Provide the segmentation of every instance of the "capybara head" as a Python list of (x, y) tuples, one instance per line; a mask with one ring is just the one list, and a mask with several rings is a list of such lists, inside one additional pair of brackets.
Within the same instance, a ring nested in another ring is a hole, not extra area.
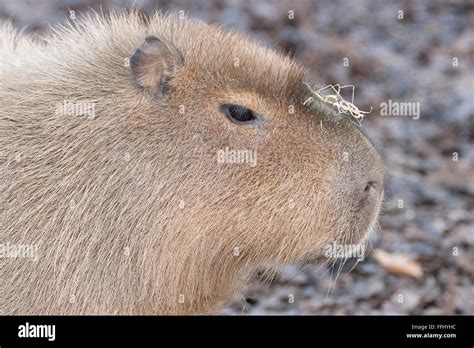
[[(47, 39), (47, 46), (29, 41), (28, 51), (34, 58), (16, 55), (22, 64), (5, 64), (6, 85), (0, 93), (11, 102), (1, 108), (0, 129), (3, 158), (20, 152), (25, 160), (1, 168), (12, 184), (1, 192), (4, 239), (24, 243), (25, 235), (19, 236), (18, 228), (31, 233), (26, 240), (40, 245), (40, 258), (32, 272), (15, 261), (9, 267), (24, 284), (40, 282), (30, 297), (7, 291), (8, 280), (1, 291), (14, 302), (4, 312), (65, 313), (200, 313), (213, 309), (218, 302), (232, 293), (253, 269), (266, 262), (274, 264), (302, 261), (319, 255), (324, 245), (335, 243), (362, 243), (375, 225), (383, 193), (384, 171), (379, 154), (349, 117), (320, 102), (302, 105), (310, 97), (305, 70), (292, 60), (239, 34), (191, 20), (159, 15), (144, 21), (135, 14), (88, 19), (59, 30)], [(46, 298), (54, 289), (58, 295), (48, 302)], [(54, 275), (54, 279), (44, 280), (44, 274)], [(31, 307), (19, 305), (19, 297)], [(75, 302), (67, 301), (73, 293)]]
[[(305, 71), (291, 60), (233, 33), (205, 25), (180, 27), (175, 32), (185, 32), (186, 36), (162, 32), (157, 36), (148, 36), (131, 57), (131, 72), (146, 109), (135, 112), (134, 117), (150, 121), (150, 131), (154, 129), (161, 146), (177, 148), (172, 167), (164, 162), (173, 175), (181, 174), (182, 180), (173, 180), (176, 190), (184, 186), (181, 196), (187, 207), (179, 217), (180, 223), (187, 226), (182, 232), (192, 238), (209, 238), (212, 234), (212, 244), (219, 240), (229, 250), (239, 248), (241, 253), (255, 260), (269, 259), (295, 261), (314, 252), (321, 243), (340, 242), (361, 242), (370, 230), (376, 219), (383, 191), (384, 170), (379, 155), (349, 116), (339, 114), (320, 104), (307, 107), (301, 105), (310, 95), (304, 85)], [(168, 141), (160, 134), (173, 134)], [(156, 161), (164, 161), (158, 155)]]

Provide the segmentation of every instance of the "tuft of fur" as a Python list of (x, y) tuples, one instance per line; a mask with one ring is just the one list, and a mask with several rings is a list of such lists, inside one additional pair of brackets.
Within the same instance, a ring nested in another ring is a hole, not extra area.
[[(112, 14), (108, 17), (92, 14), (57, 29), (44, 38), (19, 37), (7, 23), (0, 30), (0, 237), (0, 244), (37, 246), (39, 259), (0, 257), (0, 314), (170, 314), (209, 313), (235, 292), (243, 287), (254, 270), (266, 261), (277, 264), (299, 261), (312, 256), (327, 242), (361, 240), (375, 223), (380, 201), (363, 209), (350, 199), (355, 178), (365, 177), (369, 170), (380, 176), (383, 170), (378, 154), (358, 129), (323, 106), (305, 107), (304, 69), (290, 59), (239, 34), (219, 27), (159, 14), (145, 21), (133, 11), (127, 14)], [(179, 51), (184, 61), (171, 80), (169, 97), (158, 99), (136, 86), (127, 60), (149, 35), (163, 39)], [(244, 105), (266, 116), (266, 124), (249, 127), (233, 125), (218, 111), (221, 102)], [(255, 167), (217, 162), (217, 151), (227, 148), (256, 150), (258, 163)], [(94, 106), (94, 115), (64, 115), (56, 111), (65, 101)], [(344, 152), (350, 153), (351, 162), (341, 161)], [(295, 113), (288, 113), (289, 104), (294, 107)]]

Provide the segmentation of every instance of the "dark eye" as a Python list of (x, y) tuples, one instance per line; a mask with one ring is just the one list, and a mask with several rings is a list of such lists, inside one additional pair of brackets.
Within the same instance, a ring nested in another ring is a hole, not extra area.
[(239, 124), (248, 124), (257, 119), (257, 117), (253, 111), (244, 107), (237, 105), (225, 104), (220, 107), (221, 112), (225, 114), (232, 122)]

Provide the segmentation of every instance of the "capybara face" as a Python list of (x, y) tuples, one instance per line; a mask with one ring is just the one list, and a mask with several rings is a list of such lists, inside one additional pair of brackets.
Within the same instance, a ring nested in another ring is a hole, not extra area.
[(196, 23), (190, 20), (158, 15), (146, 22), (133, 13), (108, 17), (93, 16), (57, 31), (40, 42), (18, 37), (7, 27), (0, 30), (2, 45), (0, 67), (2, 75), (0, 121), (0, 237), (11, 245), (30, 245), (38, 247), (38, 256), (34, 266), (22, 259), (2, 259), (0, 270), (0, 314), (149, 314), (208, 313), (245, 284), (251, 272), (263, 263), (299, 262), (320, 255), (323, 246), (332, 243), (362, 243), (376, 222), (383, 191), (384, 171), (380, 156), (351, 119), (320, 103), (302, 104), (310, 96), (304, 70), (291, 60), (240, 35), (215, 26)]
[[(190, 28), (193, 32), (193, 43), (175, 41), (174, 45), (164, 38), (148, 37), (132, 56), (132, 73), (151, 82), (151, 95), (147, 102), (152, 110), (146, 117), (159, 117), (163, 109), (169, 110), (166, 127), (176, 135), (165, 145), (178, 148), (174, 171), (178, 171), (183, 180), (174, 182), (177, 188), (184, 185), (186, 189), (180, 198), (186, 202), (187, 212), (179, 216), (180, 223), (187, 227), (182, 232), (195, 236), (195, 230), (201, 230), (204, 236), (219, 239), (230, 250), (237, 248), (240, 253), (251, 255), (254, 260), (298, 261), (317, 253), (322, 245), (334, 242), (353, 244), (363, 242), (375, 223), (383, 193), (384, 171), (379, 155), (357, 126), (345, 115), (338, 114), (324, 105), (303, 106), (310, 93), (304, 85), (305, 74), (302, 68), (287, 58), (234, 34), (224, 33), (212, 26), (200, 25)], [(153, 69), (160, 60), (167, 61), (158, 69)], [(162, 86), (157, 88), (156, 80), (162, 81)]]

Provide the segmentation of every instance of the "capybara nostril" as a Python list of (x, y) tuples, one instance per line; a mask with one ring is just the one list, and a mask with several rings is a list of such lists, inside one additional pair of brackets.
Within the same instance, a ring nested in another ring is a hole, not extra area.
[(373, 180), (364, 180), (354, 187), (353, 196), (353, 202), (357, 207), (357, 209), (366, 209), (372, 207), (377, 201), (378, 193), (378, 187), (380, 187), (377, 181)]
[(373, 195), (377, 192), (378, 187), (378, 183), (377, 183), (374, 181), (368, 181), (364, 190), (364, 191), (367, 195), (369, 197)]
[(363, 187), (363, 191), (361, 191), (361, 202), (368, 206), (377, 205), (378, 202), (382, 194), (383, 190), (383, 171), (377, 167), (379, 169), (374, 169), (375, 171), (367, 176), (361, 184), (361, 190)]

